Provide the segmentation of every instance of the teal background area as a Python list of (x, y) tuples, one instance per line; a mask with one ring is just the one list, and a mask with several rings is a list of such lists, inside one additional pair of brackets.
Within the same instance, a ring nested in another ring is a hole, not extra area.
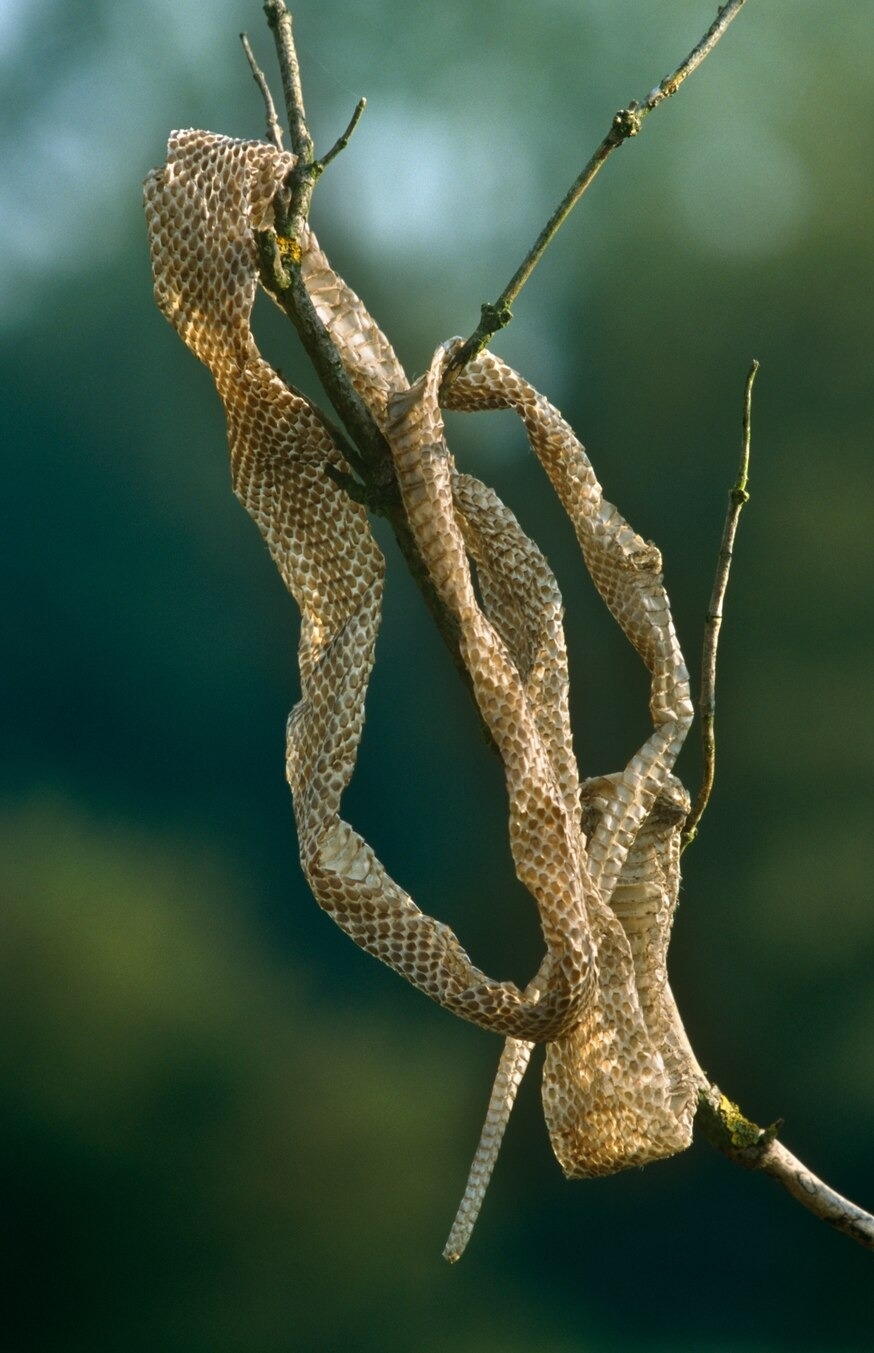
[[(534, 1069), (525, 1082), (470, 1252), (452, 1269), (439, 1258), (479, 1130), (500, 1041), (449, 1017), (357, 949), (318, 911), (301, 879), (283, 765), (285, 716), (297, 697), (295, 609), (229, 486), (224, 423), (211, 382), (154, 307), (139, 188), (175, 126), (261, 136), (263, 113), (236, 36), (245, 27), (277, 85), (262, 8), (249, 0), (0, 3), (3, 446), (3, 755), (0, 785), (0, 1113), (4, 1264), (13, 1295), (6, 1347), (66, 1353), (370, 1353), (693, 1353), (849, 1352), (870, 1347), (872, 1256), (811, 1217), (769, 1180), (744, 1174), (699, 1141), (681, 1158), (612, 1179), (566, 1184), (548, 1148)], [(530, 283), (496, 349), (550, 395), (584, 438), (608, 496), (662, 552), (678, 630), (694, 675), (727, 490), (736, 471), (744, 374), (757, 356), (751, 503), (743, 520), (720, 659), (718, 786), (697, 845), (686, 855), (671, 978), (701, 1063), (758, 1122), (785, 1118), (784, 1142), (843, 1193), (874, 1206), (872, 710), (874, 338), (873, 7), (850, 0), (751, 0), (716, 53), (610, 162)], [(647, 92), (703, 34), (716, 7), (696, 0), (498, 0), (494, 3), (302, 0), (294, 6), (312, 129), (324, 152), (364, 92), (369, 106), (354, 141), (318, 187), (312, 219), (329, 256), (389, 332), (410, 372), (421, 371), (438, 341), (474, 327), (482, 300), (493, 299), (618, 108)], [(389, 566), (385, 613), (360, 762), (344, 811), (422, 906), (452, 924), (481, 967), (525, 982), (542, 954), (532, 904), (511, 875), (501, 772), (479, 740), (468, 700), (380, 523)], [(458, 462), (493, 483), (547, 552), (566, 596), (576, 742), (584, 775), (618, 770), (647, 733), (646, 676), (590, 587), (570, 532), (512, 420), (484, 416), (450, 424)], [(318, 398), (290, 327), (265, 303), (255, 323), (266, 356)], [(679, 770), (694, 789), (700, 762), (691, 738)]]

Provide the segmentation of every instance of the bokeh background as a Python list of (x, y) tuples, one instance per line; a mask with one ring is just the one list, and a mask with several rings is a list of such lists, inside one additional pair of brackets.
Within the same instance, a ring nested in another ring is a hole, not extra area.
[[(701, 1142), (677, 1160), (597, 1183), (564, 1183), (547, 1147), (535, 1071), (525, 1083), (473, 1245), (455, 1269), (439, 1258), (478, 1133), (499, 1042), (443, 1013), (351, 945), (316, 908), (300, 878), (283, 765), (284, 717), (296, 698), (296, 612), (229, 486), (223, 422), (211, 382), (153, 307), (139, 185), (175, 126), (261, 136), (263, 113), (236, 37), (245, 28), (272, 74), (272, 44), (255, 0), (0, 1), (3, 151), (0, 334), (4, 395), (4, 749), (0, 811), (3, 1261), (16, 1304), (5, 1346), (80, 1353), (264, 1353), (348, 1349), (394, 1353), (854, 1350), (870, 1347), (872, 1257), (804, 1212), (770, 1181), (741, 1173)], [(678, 628), (694, 672), (727, 489), (736, 471), (743, 376), (757, 356), (753, 474), (721, 650), (718, 791), (686, 867), (671, 976), (701, 1061), (756, 1119), (786, 1118), (785, 1142), (849, 1196), (874, 1204), (872, 724), (874, 297), (874, 7), (849, 0), (752, 0), (713, 57), (612, 161), (529, 285), (497, 349), (550, 394), (584, 436), (609, 496), (663, 552)], [(352, 144), (317, 189), (313, 221), (332, 259), (388, 330), (410, 370), (421, 370), (437, 341), (472, 328), (619, 107), (646, 92), (691, 46), (713, 16), (710, 0), (444, 0), (438, 8), (395, 0), (297, 0), (294, 11), (313, 129), (324, 151), (365, 92), (369, 108)], [(385, 616), (360, 763), (345, 809), (420, 903), (454, 925), (480, 965), (524, 982), (541, 954), (531, 904), (511, 876), (500, 771), (478, 739), (466, 697), (381, 526), (390, 565)], [(551, 557), (566, 595), (576, 738), (584, 774), (618, 769), (647, 732), (645, 676), (588, 585), (571, 534), (512, 422), (485, 417), (452, 427), (460, 462), (495, 483)], [(264, 304), (256, 325), (265, 353), (315, 396), (291, 330)], [(699, 757), (691, 745), (680, 768), (694, 787)]]

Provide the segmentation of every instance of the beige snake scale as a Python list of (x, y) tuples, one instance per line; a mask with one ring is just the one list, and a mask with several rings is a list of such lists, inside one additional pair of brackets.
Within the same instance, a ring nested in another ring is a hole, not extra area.
[(570, 1177), (604, 1174), (673, 1154), (689, 1144), (695, 1097), (693, 1062), (667, 980), (666, 952), (679, 885), (679, 834), (689, 803), (671, 769), (692, 717), (688, 681), (661, 578), (661, 559), (604, 499), (585, 452), (556, 409), (504, 363), (487, 353), (468, 366), (448, 390), (447, 407), (463, 411), (513, 409), (576, 530), (586, 566), (605, 601), (650, 671), (653, 733), (621, 773), (579, 783), (569, 724), (567, 667), (560, 592), (544, 556), (491, 488), (456, 470), (445, 441), (439, 404), (441, 381), (457, 341), (439, 347), (426, 373), (410, 387), (388, 341), (358, 299), (334, 273), (311, 232), (302, 239), (302, 276), (352, 381), (390, 442), (407, 517), (434, 585), (459, 624), (460, 646), (481, 712), (504, 763), (515, 870), (537, 904), (546, 955), (527, 989), (492, 979), (476, 968), (451, 929), (420, 910), (340, 814), (342, 794), (354, 770), (380, 615), (383, 563), (364, 512), (325, 472), (326, 463), (347, 469), (317, 410), (262, 360), (249, 327), (259, 271), (254, 231), (273, 228), (272, 200), (294, 160), (268, 145), (189, 130), (171, 135), (166, 163), (146, 179), (145, 201), (158, 305), (213, 376), (226, 413), (234, 490), (258, 526), (302, 617), (299, 656), (301, 696), (288, 721), (287, 758), (303, 871), (320, 906), (357, 942), (451, 1012), (508, 1037), (468, 1187), (445, 1254), (456, 1259), (470, 1233), (532, 1044), (547, 1043), (542, 1095), (552, 1146)]

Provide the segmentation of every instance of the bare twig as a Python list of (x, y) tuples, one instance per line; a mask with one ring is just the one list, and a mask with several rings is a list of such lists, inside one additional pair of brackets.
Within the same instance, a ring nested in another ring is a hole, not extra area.
[(776, 1180), (798, 1201), (811, 1212), (866, 1248), (874, 1249), (874, 1216), (838, 1193), (811, 1172), (781, 1143), (775, 1140), (766, 1147), (758, 1168)]
[(666, 77), (649, 93), (641, 111), (643, 117), (676, 92), (685, 80), (711, 52), (729, 25), (737, 16), (746, 0), (731, 0), (719, 7), (716, 19), (697, 45), (672, 74)]
[(366, 106), (366, 99), (362, 96), (358, 102), (346, 129), (327, 153), (320, 159), (319, 163), (322, 170), (326, 168), (333, 160), (340, 153), (345, 149), (360, 120)]
[(742, 446), (738, 476), (730, 491), (714, 582), (705, 624), (699, 706), (703, 760), (702, 782), (684, 829), (682, 840), (683, 850), (695, 839), (699, 823), (708, 803), (715, 778), (715, 697), (717, 652), (723, 617), (723, 608), (733, 556), (734, 543), (742, 509), (749, 500), (748, 483), (750, 451), (752, 390), (759, 363), (754, 360), (747, 375), (744, 392), (742, 424)]
[(240, 38), (252, 73), (261, 93), (265, 106), (267, 138), (279, 152), (283, 150), (283, 135), (270, 89), (265, 75), (256, 62), (247, 33), (240, 33)]
[(526, 256), (496, 301), (482, 305), (480, 323), (453, 359), (447, 371), (443, 385), (450, 384), (465, 364), (486, 347), (493, 336), (511, 321), (513, 304), (555, 235), (614, 150), (628, 139), (638, 134), (647, 115), (673, 94), (713, 49), (747, 0), (730, 0), (720, 10), (713, 24), (698, 44), (671, 74), (663, 79), (641, 103), (635, 102), (617, 112), (606, 135), (551, 216)]
[(720, 1092), (717, 1086), (705, 1082), (701, 1088), (695, 1124), (709, 1142), (735, 1163), (751, 1171), (760, 1171), (772, 1177), (808, 1210), (864, 1247), (874, 1250), (874, 1216), (838, 1193), (815, 1175), (775, 1137), (781, 1123), (763, 1129), (744, 1116), (735, 1104)]
[(299, 67), (292, 31), (292, 17), (282, 0), (265, 0), (264, 9), (268, 24), (273, 34), (279, 62), (285, 104), (289, 127), (292, 153), (304, 164), (311, 164), (313, 160), (313, 143), (307, 126)]
[[(779, 1121), (764, 1130), (753, 1122), (700, 1071), (700, 1091), (695, 1126), (715, 1147), (744, 1168), (769, 1174), (811, 1212), (867, 1248), (874, 1248), (874, 1217), (841, 1195), (812, 1173), (776, 1137), (782, 1125)], [(749, 500), (748, 484), (751, 437), (751, 395), (759, 365), (754, 359), (745, 382), (742, 423), (742, 444), (738, 476), (730, 492), (704, 636), (699, 704), (703, 758), (702, 782), (682, 836), (683, 849), (695, 839), (697, 829), (710, 797), (715, 777), (715, 689), (717, 652), (735, 538), (742, 509)]]

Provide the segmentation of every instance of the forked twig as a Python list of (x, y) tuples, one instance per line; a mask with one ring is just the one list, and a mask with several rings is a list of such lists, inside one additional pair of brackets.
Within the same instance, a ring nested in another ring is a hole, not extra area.
[[(289, 125), (292, 129), (292, 143), (302, 150), (289, 182), (291, 204), (281, 196), (274, 204), (277, 232), (260, 232), (261, 280), (295, 326), (303, 346), (333, 406), (360, 454), (355, 467), (363, 482), (353, 490), (356, 496), (389, 522), (406, 563), (432, 617), (463, 683), (471, 690), (470, 677), (459, 651), (457, 622), (438, 595), (414, 541), (397, 489), (392, 454), (379, 427), (353, 386), (331, 338), (316, 311), (300, 273), (298, 235), (306, 227), (314, 186), (324, 167), (346, 145), (362, 114), (365, 100), (360, 100), (345, 132), (323, 159), (316, 161), (307, 125), (291, 19), (283, 0), (266, 0), (264, 7), (277, 50)], [(284, 249), (280, 251), (277, 236), (283, 236)], [(485, 742), (491, 743), (490, 736), (482, 725)]]

